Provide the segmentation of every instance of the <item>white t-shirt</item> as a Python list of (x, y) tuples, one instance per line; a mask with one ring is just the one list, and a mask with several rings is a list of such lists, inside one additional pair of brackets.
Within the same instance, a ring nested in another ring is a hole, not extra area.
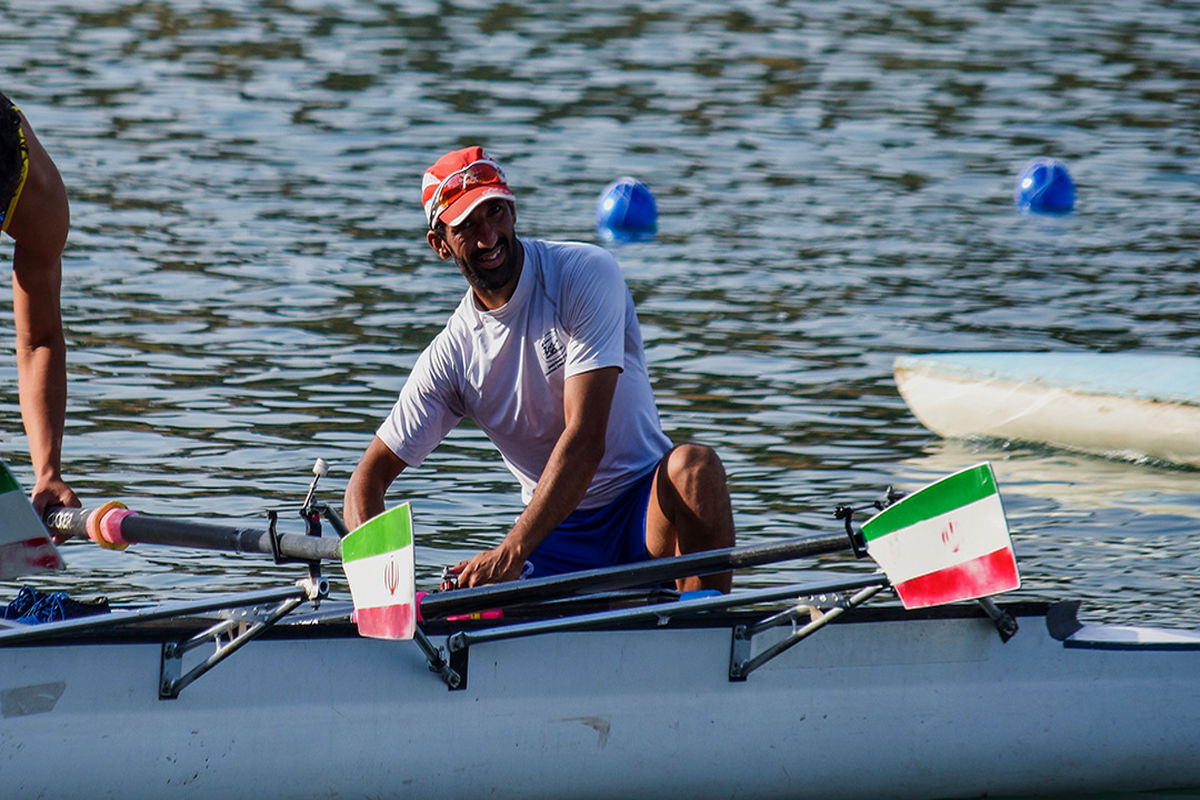
[(603, 367), (621, 367), (608, 424), (605, 454), (579, 508), (593, 508), (606, 505), (652, 468), (672, 446), (661, 426), (645, 363), (642, 340), (633, 301), (614, 256), (601, 248), (586, 244), (522, 239), (525, 260), (514, 294), (504, 306), (493, 311), (479, 308), (470, 289), (443, 329), (420, 355), (390, 414), (376, 433), (406, 464), (419, 465), (463, 416), (472, 418), (490, 438), (521, 485), (524, 502), (529, 503), (538, 480), (564, 428), (563, 385), (566, 378)]

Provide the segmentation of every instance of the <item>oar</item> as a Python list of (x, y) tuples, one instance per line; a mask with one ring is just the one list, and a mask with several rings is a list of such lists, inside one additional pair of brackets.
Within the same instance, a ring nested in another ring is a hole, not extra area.
[[(418, 605), (413, 578), (413, 543), (410, 507), (405, 504), (384, 512), (359, 526), (342, 540), (343, 564), (354, 602), (354, 617), (361, 635), (380, 639), (413, 640), (426, 656), (431, 669), (441, 674), (451, 688), (459, 686), (461, 678), (417, 624)], [(795, 539), (790, 542), (710, 551), (638, 564), (591, 570), (572, 574), (427, 595), (420, 602), (420, 615), (425, 618), (498, 608), (518, 602), (527, 603), (584, 592), (594, 592), (655, 583), (684, 576), (711, 573), (819, 553), (850, 549), (850, 539), (840, 535)]]
[[(425, 595), (420, 605), (423, 617), (433, 618), (622, 588), (655, 584), (685, 576), (709, 574), (851, 549), (848, 537), (840, 533), (795, 538), (773, 543), (726, 548), (630, 565), (594, 569), (562, 575)], [(273, 554), (271, 531), (188, 521), (133, 512), (125, 509), (101, 507), (97, 509), (58, 508), (47, 514), (46, 525), (59, 536), (99, 539), (109, 546), (140, 543), (251, 553)], [(280, 555), (307, 560), (342, 559), (341, 539), (292, 534), (275, 534)], [(365, 552), (383, 554), (403, 545), (389, 541)], [(377, 584), (394, 587), (393, 574), (383, 572)], [(381, 515), (373, 522), (386, 528), (395, 513)], [(354, 563), (364, 551), (349, 547), (347, 558)], [(354, 583), (373, 587), (376, 581), (362, 580)], [(380, 560), (380, 570), (386, 569), (389, 560)], [(400, 573), (411, 575), (411, 565)], [(411, 548), (411, 533), (404, 543)], [(405, 530), (411, 530), (411, 522), (404, 523)], [(347, 577), (353, 577), (347, 564)]]
[(340, 539), (333, 537), (319, 537), (300, 534), (274, 534), (279, 549), (273, 549), (271, 531), (216, 524), (186, 521), (133, 512), (123, 509), (100, 509), (55, 508), (46, 515), (46, 526), (58, 536), (95, 539), (97, 531), (109, 546), (139, 543), (180, 546), (214, 550), (278, 555), (301, 560), (340, 559)]
[(793, 538), (773, 543), (732, 547), (625, 565), (581, 571), (566, 574), (425, 595), (420, 604), (422, 616), (427, 619), (506, 607), (516, 604), (532, 603), (584, 593), (594, 593), (661, 583), (683, 577), (716, 573), (851, 549), (851, 542), (844, 533)]
[[(990, 466), (985, 463), (944, 478), (892, 505), (862, 525), (869, 555), (880, 564), (908, 608), (984, 597), (1020, 586), (1007, 526)], [(349, 560), (361, 559), (358, 579), (347, 569), (347, 577), (360, 585), (375, 582), (387, 588), (387, 599), (374, 598), (369, 606), (377, 614), (394, 602), (416, 608), (412, 578), (397, 577), (399, 565), (411, 576), (412, 540), (408, 508), (396, 508), (365, 524), (345, 538), (294, 535), (144, 515), (110, 504), (95, 510), (59, 509), (47, 515), (47, 527), (61, 535), (91, 538), (113, 547), (139, 542), (266, 554), (304, 560), (341, 559), (345, 541)], [(419, 606), (422, 618), (437, 618), (590, 593), (655, 584), (687, 576), (710, 574), (845, 550), (860, 550), (850, 537), (839, 533), (794, 538), (779, 542), (721, 549), (627, 565), (426, 595)]]
[[(682, 577), (715, 573), (821, 554), (851, 549), (850, 540), (842, 533), (795, 538), (773, 543), (727, 548), (630, 565), (595, 569), (562, 575), (425, 595), (421, 605), (422, 615), (429, 618), (486, 610), (517, 604), (659, 583)], [(140, 543), (273, 555), (271, 531), (188, 521), (133, 512), (122, 508), (98, 509), (57, 508), (46, 515), (46, 525), (58, 536), (99, 539), (109, 546)], [(342, 559), (341, 540), (333, 537), (317, 537), (295, 534), (275, 534), (280, 555), (307, 560)]]
[[(1019, 587), (1020, 583), (1007, 525), (990, 465), (983, 463), (935, 482), (886, 508), (863, 525), (867, 553), (881, 566), (907, 609), (977, 599)], [(583, 593), (594, 593), (651, 584), (690, 575), (701, 575), (849, 549), (859, 553), (859, 543), (842, 534), (828, 534), (773, 543), (721, 549), (640, 563), (427, 595), (420, 602), (420, 614), (425, 619), (469, 613)], [(352, 531), (345, 541), (360, 537), (362, 552), (371, 556), (371, 568), (347, 574), (353, 594), (356, 582), (369, 587), (388, 583), (388, 571), (411, 561), (411, 535), (395, 537), (399, 545), (386, 541), (384, 521), (390, 511)], [(369, 610), (376, 615), (389, 605), (413, 609), (415, 596), (392, 589), (384, 596), (376, 590)]]

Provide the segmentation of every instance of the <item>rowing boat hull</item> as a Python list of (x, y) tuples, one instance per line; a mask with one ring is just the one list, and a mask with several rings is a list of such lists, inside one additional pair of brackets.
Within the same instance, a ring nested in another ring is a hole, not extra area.
[(1123, 458), (1147, 457), (1200, 467), (1200, 359), (1180, 356), (1135, 354), (1013, 353), (941, 353), (897, 358), (894, 369), (898, 389), (914, 414), (927, 427), (944, 437), (987, 437), (1028, 441)]
[(1021, 631), (1005, 644), (986, 617), (882, 614), (831, 624), (740, 681), (729, 680), (732, 623), (723, 615), (702, 626), (564, 632), (471, 645), (464, 689), (449, 691), (411, 643), (358, 639), (344, 626), (289, 626), (247, 646), (169, 701), (157, 698), (162, 637), (138, 634), (0, 649), (0, 771), (7, 796), (55, 798), (272, 797), (715, 798), (913, 798), (1094, 792), (1200, 785), (1200, 636), (1085, 628), (1063, 642), (1051, 636), (1041, 615), (1020, 616)]

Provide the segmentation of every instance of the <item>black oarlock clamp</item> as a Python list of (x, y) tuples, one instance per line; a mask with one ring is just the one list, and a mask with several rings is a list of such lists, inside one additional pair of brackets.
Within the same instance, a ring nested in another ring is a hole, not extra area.
[(856, 558), (862, 558), (868, 556), (864, 538), (860, 530), (856, 530), (852, 525), (853, 516), (856, 510), (848, 505), (840, 504), (835, 508), (835, 518), (843, 520), (845, 528), (851, 547)]
[[(312, 472), (314, 476), (298, 514), (305, 521), (306, 535), (318, 538), (322, 536), (321, 516), (329, 518), (332, 525), (340, 535), (344, 535), (345, 526), (339, 516), (324, 504), (314, 501), (317, 482), (328, 473), (328, 464), (319, 457), (314, 464)], [(268, 510), (269, 525), (268, 534), (272, 556), (276, 564), (295, 563), (307, 564), (310, 579), (314, 581), (322, 580), (320, 559), (291, 558), (283, 555), (280, 543), (282, 534), (277, 531), (278, 513), (273, 510)]]
[(277, 529), (278, 513), (274, 510), (268, 510), (268, 535), (273, 559), (276, 564), (288, 563), (294, 561), (283, 556), (280, 546), (280, 535)]
[(845, 529), (853, 551), (856, 558), (862, 558), (867, 556), (867, 550), (864, 537), (861, 531), (854, 528), (852, 522), (855, 513), (871, 509), (881, 511), (905, 497), (906, 493), (888, 486), (881, 498), (874, 501), (869, 505), (856, 508), (846, 504), (839, 504), (835, 510), (835, 518), (844, 521)]

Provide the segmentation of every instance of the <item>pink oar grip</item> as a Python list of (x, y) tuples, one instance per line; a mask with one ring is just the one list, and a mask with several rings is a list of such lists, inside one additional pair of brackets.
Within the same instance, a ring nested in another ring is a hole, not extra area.
[(130, 513), (123, 504), (115, 501), (109, 501), (100, 506), (88, 515), (85, 525), (89, 538), (101, 547), (108, 549), (123, 549), (129, 545), (120, 535), (119, 518), (115, 527), (115, 539), (112, 535), (113, 525), (107, 521), (114, 513), (124, 512), (120, 518)]
[(126, 547), (133, 543), (125, 540), (121, 533), (121, 524), (124, 519), (137, 513), (136, 511), (125, 508), (114, 508), (104, 515), (100, 522), (100, 533), (111, 545)]

